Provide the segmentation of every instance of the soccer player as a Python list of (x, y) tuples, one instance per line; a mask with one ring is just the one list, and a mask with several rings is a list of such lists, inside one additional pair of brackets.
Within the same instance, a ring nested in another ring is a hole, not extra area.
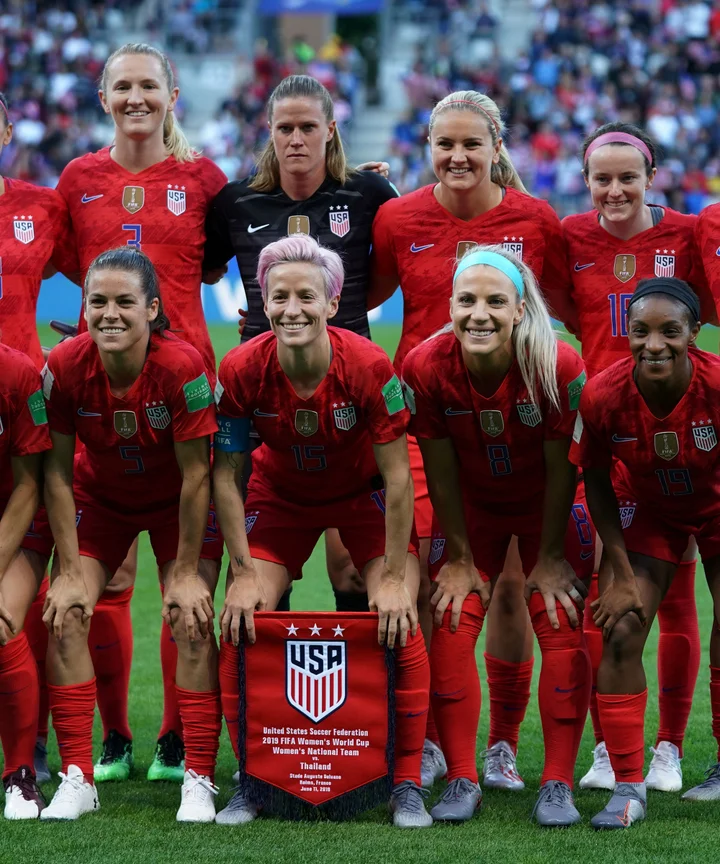
[[(56, 347), (49, 356), (43, 384), (53, 445), (45, 464), (45, 502), (56, 549), (51, 585), (45, 603), (44, 620), (50, 631), (47, 669), (51, 711), (63, 764), (62, 783), (40, 818), (72, 820), (99, 807), (93, 776), (92, 730), (96, 685), (88, 643), (89, 619), (97, 602), (140, 531), (148, 530), (164, 586), (163, 616), (178, 647), (176, 687), (184, 734), (187, 761), (177, 821), (208, 822), (215, 818), (213, 778), (221, 720), (217, 673), (217, 650), (212, 629), (212, 599), (223, 549), (217, 534), (207, 533), (210, 492), (209, 437), (217, 429), (212, 398), (203, 358), (192, 346), (168, 332), (169, 324), (163, 313), (157, 276), (149, 258), (135, 249), (123, 247), (101, 254), (87, 269), (84, 309), (89, 331)], [(83, 446), (74, 464), (76, 437)]]
[[(389, 297), (400, 284), (404, 305), (402, 338), (394, 362), (399, 373), (406, 353), (448, 322), (448, 306), (452, 290), (452, 262), (469, 248), (481, 244), (500, 244), (530, 267), (543, 288), (565, 278), (565, 259), (559, 219), (547, 202), (529, 197), (503, 142), (505, 131), (498, 106), (486, 95), (470, 90), (451, 93), (436, 105), (429, 120), (430, 151), (437, 182), (388, 203), (380, 209), (373, 228), (373, 269), (368, 307), (373, 308)], [(515, 767), (519, 730), (531, 694), (533, 634), (521, 599), (525, 584), (515, 549), (494, 591), (498, 600), (489, 611), (485, 658), (491, 699), (491, 723), (484, 767), (484, 785), (513, 790), (525, 787)], [(420, 542), (420, 562), (426, 563), (430, 544), (432, 513), (419, 447), (411, 436), (409, 444), (416, 498), (415, 516)], [(430, 716), (423, 765), (423, 784), (428, 786), (445, 771), (445, 763), (437, 746), (438, 735)], [(421, 622), (429, 640), (432, 620), (421, 602)], [(426, 576), (421, 584), (430, 590)]]
[(46, 805), (37, 784), (33, 763), (39, 704), (39, 690), (37, 668), (23, 625), (28, 610), (43, 578), (46, 560), (30, 548), (20, 548), (40, 501), (42, 453), (50, 448), (47, 420), (39, 373), (28, 356), (0, 344), (0, 737), (4, 756), (3, 785), (5, 792), (4, 816), (8, 819), (35, 819)]
[[(368, 337), (367, 300), (370, 270), (371, 227), (378, 207), (398, 194), (392, 185), (377, 171), (352, 169), (347, 163), (330, 93), (318, 80), (304, 74), (286, 77), (272, 92), (266, 108), (270, 137), (258, 161), (257, 172), (244, 180), (229, 183), (212, 204), (207, 223), (205, 270), (220, 274), (231, 257), (236, 257), (247, 298), (248, 310), (242, 334), (243, 342), (269, 329), (256, 276), (258, 257), (263, 247), (288, 235), (309, 235), (342, 255), (346, 275), (342, 297), (334, 324)], [(333, 531), (326, 536), (327, 562), (339, 611), (367, 611), (367, 598), (354, 565)]]
[[(63, 171), (57, 187), (69, 206), (83, 281), (91, 262), (103, 251), (123, 245), (144, 251), (155, 265), (162, 288), (163, 300), (175, 333), (199, 351), (212, 384), (215, 376), (215, 359), (201, 303), (201, 274), (205, 235), (204, 222), (210, 203), (226, 182), (226, 176), (213, 162), (197, 153), (189, 144), (174, 115), (179, 93), (168, 57), (153, 46), (128, 43), (113, 53), (104, 65), (99, 96), (104, 111), (113, 119), (115, 138), (111, 146), (72, 161)], [(98, 682), (98, 699), (104, 723), (104, 749), (96, 768), (97, 780), (120, 780), (128, 778), (132, 762), (132, 736), (127, 717), (127, 697), (132, 651), (130, 605), (138, 555), (134, 546), (130, 557), (99, 603), (94, 616), (96, 633), (105, 635), (90, 640)], [(183, 776), (182, 732), (174, 682), (177, 651), (167, 626), (161, 628), (161, 656), (164, 690), (164, 713), (154, 758), (147, 779), (181, 780)], [(109, 650), (104, 646), (119, 641), (118, 647)]]
[[(564, 323), (582, 339), (582, 356), (591, 377), (628, 354), (626, 309), (640, 278), (674, 276), (693, 283), (701, 299), (701, 321), (717, 322), (714, 300), (707, 288), (694, 238), (696, 217), (646, 203), (657, 171), (655, 143), (644, 131), (630, 124), (615, 122), (600, 127), (585, 140), (582, 150), (583, 173), (592, 198), (593, 210), (564, 218), (562, 224), (567, 246), (569, 282), (548, 284), (549, 301), (563, 314)], [(671, 792), (682, 788), (682, 747), (700, 663), (700, 641), (695, 596), (696, 547), (693, 542), (658, 613), (660, 633), (658, 657), (660, 724), (646, 781), (649, 789)], [(615, 788), (594, 692), (590, 706), (596, 741), (592, 767), (580, 782), (581, 788)], [(596, 679), (602, 653), (602, 633), (594, 624), (588, 602), (585, 627)], [(590, 600), (597, 598), (597, 578), (593, 579)]]
[[(232, 565), (221, 620), (224, 641), (235, 659), (243, 617), (250, 641), (255, 641), (253, 610), (272, 610), (311, 553), (322, 531), (334, 525), (367, 585), (370, 608), (379, 615), (379, 642), (397, 646), (396, 699), (396, 761), (390, 807), (397, 827), (428, 827), (433, 821), (425, 809), (419, 779), (428, 700), (429, 668), (424, 642), (417, 630), (416, 600), (419, 572), (413, 533), (413, 496), (405, 436), (408, 418), (400, 383), (385, 353), (368, 340), (347, 330), (326, 326), (338, 311), (344, 271), (340, 256), (305, 235), (277, 240), (261, 252), (256, 276), (272, 331), (232, 350), (221, 363), (216, 394), (220, 429), (215, 441), (214, 494)], [(256, 818), (257, 806), (239, 789), (217, 819), (220, 824), (239, 824)], [(263, 444), (254, 453), (255, 467), (244, 504), (240, 490), (241, 478), (252, 417)], [(237, 675), (222, 678), (224, 712), (230, 728), (237, 722), (238, 692)]]
[[(650, 625), (672, 583), (691, 535), (696, 538), (714, 604), (714, 624), (710, 652), (714, 683), (720, 673), (720, 642), (717, 625), (720, 618), (720, 471), (717, 443), (720, 359), (693, 346), (700, 329), (701, 304), (686, 282), (668, 276), (641, 280), (628, 303), (627, 326), (631, 356), (616, 363), (589, 382), (583, 394), (570, 458), (583, 469), (590, 512), (604, 546), (600, 598), (593, 603), (595, 623), (603, 628), (605, 643), (598, 678), (598, 711), (616, 781), (614, 792), (606, 807), (591, 820), (595, 828), (621, 829), (643, 819), (646, 813), (646, 784), (643, 780), (644, 726), (647, 692), (642, 656)], [(720, 729), (720, 695), (715, 685), (712, 706), (714, 732)], [(612, 570), (605, 581), (605, 564)]]
[(474, 652), (489, 592), (483, 582), (499, 577), (512, 535), (517, 536), (523, 572), (529, 574), (525, 591), (532, 624), (542, 652), (539, 698), (545, 748), (545, 763), (534, 815), (541, 826), (567, 826), (581, 821), (572, 796), (573, 773), (590, 697), (590, 662), (582, 631), (583, 581), (591, 576), (595, 542), (582, 500), (575, 503), (576, 469), (567, 458), (585, 373), (581, 358), (571, 346), (558, 340), (531, 269), (500, 246), (481, 246), (462, 257), (454, 275), (449, 325), (406, 355), (403, 368), (406, 397), (413, 413), (411, 429), (420, 443), (435, 520), (430, 561), (435, 583), (435, 626), (431, 646), (431, 696), (442, 749), (447, 759), (449, 786), (431, 813), (435, 820), (466, 821), (482, 801), (474, 755), (481, 698)]

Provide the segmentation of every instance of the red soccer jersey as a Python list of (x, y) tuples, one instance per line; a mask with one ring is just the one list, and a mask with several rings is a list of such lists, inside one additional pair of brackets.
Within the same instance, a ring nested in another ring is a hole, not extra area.
[(379, 473), (372, 445), (392, 442), (406, 432), (409, 414), (405, 406), (400, 383), (386, 354), (369, 340), (350, 331), (329, 327), (333, 356), (327, 375), (309, 399), (299, 399), (278, 361), (276, 338), (273, 333), (262, 334), (229, 352), (220, 364), (216, 394), (219, 416), (251, 419), (263, 443), (253, 454), (253, 478), (270, 485), (277, 494), (295, 503), (324, 504), (383, 487), (370, 484)]
[(579, 419), (570, 455), (575, 464), (589, 468), (611, 467), (615, 457), (618, 480), (648, 507), (683, 522), (719, 515), (720, 511), (720, 449), (716, 433), (720, 426), (720, 406), (717, 395), (720, 390), (720, 358), (707, 352), (690, 348), (694, 369), (689, 389), (670, 415), (660, 420), (651, 413), (634, 382), (634, 359), (630, 357), (616, 363), (590, 381), (582, 395)]
[(434, 439), (451, 438), (460, 463), (460, 478), (466, 500), (475, 507), (490, 508), (500, 505), (519, 505), (532, 507), (545, 486), (544, 440), (571, 436), (585, 377), (583, 364), (576, 350), (558, 339), (557, 382), (562, 411), (558, 412), (540, 392), (532, 402), (515, 361), (497, 391), (487, 398), (476, 390), (464, 362), (460, 343), (453, 333), (444, 333), (419, 345), (405, 359), (403, 374), (407, 400), (413, 411), (409, 432), (419, 438)]
[(43, 272), (50, 261), (57, 270), (73, 275), (77, 273), (78, 267), (73, 239), (70, 234), (67, 208), (61, 196), (54, 190), (35, 186), (26, 182), (4, 178), (5, 192), (0, 198), (0, 341), (30, 356), (39, 370), (44, 362), (37, 333), (36, 310)]
[(45, 451), (51, 447), (40, 375), (30, 359), (22, 353), (4, 345), (0, 346), (0, 515), (14, 487), (11, 459)]
[[(101, 252), (120, 246), (128, 245), (140, 249), (149, 256), (157, 270), (164, 307), (174, 333), (192, 345), (201, 353), (208, 372), (215, 375), (215, 358), (203, 312), (201, 297), (202, 266), (205, 238), (205, 218), (211, 201), (227, 181), (225, 175), (213, 162), (203, 157), (194, 162), (179, 163), (172, 156), (136, 174), (128, 172), (111, 158), (109, 148), (72, 160), (63, 171), (57, 188), (67, 202), (75, 235), (83, 283), (90, 264)], [(82, 315), (80, 325), (82, 331), (87, 329)]]
[(49, 357), (43, 383), (51, 430), (68, 435), (76, 435), (84, 446), (75, 462), (75, 484), (101, 503), (127, 513), (146, 513), (176, 504), (183, 483), (172, 444), (213, 434), (217, 428), (211, 390), (200, 354), (190, 345), (172, 335), (152, 334), (148, 355), (142, 372), (124, 398), (113, 395), (96, 346), (88, 333), (54, 347)]
[(717, 307), (720, 311), (720, 205), (716, 204), (705, 208), (696, 219), (695, 226), (695, 239), (706, 280)]
[(563, 274), (565, 258), (559, 219), (548, 203), (508, 188), (501, 204), (470, 221), (464, 221), (454, 216), (437, 202), (433, 192), (434, 184), (387, 202), (379, 209), (373, 224), (373, 250), (379, 269), (385, 273), (396, 272), (403, 295), (404, 310), (402, 335), (394, 363), (396, 370), (401, 370), (404, 357), (414, 347), (448, 322), (455, 260), (470, 247), (479, 244), (499, 244), (517, 255), (532, 269), (542, 286), (567, 277)]
[(626, 320), (627, 306), (639, 280), (656, 276), (674, 276), (689, 282), (700, 296), (703, 321), (716, 322), (715, 304), (706, 283), (694, 241), (695, 218), (666, 208), (664, 216), (658, 224), (625, 241), (615, 238), (600, 225), (597, 210), (566, 217), (562, 223), (568, 256), (567, 261), (572, 284), (566, 286), (579, 318), (583, 360), (591, 377), (629, 355)]

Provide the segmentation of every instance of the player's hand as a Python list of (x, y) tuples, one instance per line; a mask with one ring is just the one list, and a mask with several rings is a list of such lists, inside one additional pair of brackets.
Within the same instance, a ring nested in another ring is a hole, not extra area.
[(635, 612), (644, 627), (646, 623), (646, 618), (637, 583), (634, 578), (632, 580), (612, 581), (599, 597), (591, 605), (593, 612), (593, 619), (596, 626), (603, 628), (603, 639), (608, 639), (615, 624), (625, 615), (631, 612)]
[(202, 276), (202, 281), (204, 284), (213, 285), (218, 283), (226, 274), (228, 270), (227, 264), (223, 266), (223, 267), (211, 270), (203, 271)]
[(244, 619), (249, 642), (254, 645), (256, 638), (254, 623), (254, 612), (264, 610), (267, 606), (265, 591), (252, 564), (243, 569), (243, 575), (229, 579), (223, 609), (221, 613), (220, 621), (224, 642), (230, 642), (237, 647), (240, 643), (242, 620)]
[(71, 608), (77, 608), (81, 610), (83, 624), (92, 616), (93, 612), (85, 582), (81, 575), (73, 575), (61, 572), (52, 581), (47, 593), (43, 609), (43, 621), (48, 629), (58, 640), (62, 640), (63, 628), (66, 615)]
[(384, 161), (372, 161), (363, 163), (356, 168), (357, 171), (371, 171), (378, 174), (387, 179), (389, 177), (390, 167), (389, 163)]
[(387, 642), (388, 647), (392, 649), (395, 645), (397, 637), (402, 648), (406, 645), (408, 630), (413, 636), (417, 633), (418, 619), (417, 611), (404, 582), (389, 578), (383, 578), (375, 594), (369, 600), (369, 610), (378, 613), (379, 618), (378, 629), (378, 641), (381, 646)]
[(584, 599), (587, 595), (587, 589), (569, 564), (565, 559), (545, 559), (537, 562), (527, 581), (525, 591), (526, 600), (529, 601), (532, 592), (538, 592), (542, 595), (550, 622), (554, 629), (559, 629), (560, 625), (557, 613), (557, 601), (565, 609), (572, 629), (579, 627), (578, 610), (584, 609)]
[(4, 599), (0, 591), (0, 647), (5, 646), (13, 637), (17, 632), (12, 616), (9, 611), (5, 606)]
[(434, 617), (435, 626), (440, 628), (447, 608), (452, 607), (450, 627), (451, 632), (456, 632), (459, 625), (461, 612), (464, 601), (470, 593), (475, 592), (480, 594), (484, 609), (489, 604), (490, 596), (490, 584), (483, 581), (471, 560), (448, 561), (442, 566), (434, 582), (434, 591), (430, 600), (431, 606), (435, 608)]
[(162, 617), (172, 629), (173, 617), (173, 610), (178, 609), (177, 616), (184, 620), (188, 637), (191, 642), (201, 639), (205, 639), (212, 630), (212, 621), (214, 617), (214, 612), (212, 595), (205, 581), (199, 575), (178, 575), (174, 574), (166, 581), (163, 598)]
[(238, 310), (239, 319), (238, 324), (238, 333), (242, 336), (245, 327), (246, 321), (248, 314), (248, 310), (240, 308)]

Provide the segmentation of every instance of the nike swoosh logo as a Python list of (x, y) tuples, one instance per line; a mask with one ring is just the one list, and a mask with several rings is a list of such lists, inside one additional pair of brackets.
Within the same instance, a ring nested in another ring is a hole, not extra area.
[(576, 686), (568, 689), (561, 688), (556, 686), (555, 688), (555, 692), (563, 694), (564, 693), (569, 693), (574, 692), (580, 689), (585, 686), (584, 682)]
[(590, 551), (586, 552), (581, 552), (580, 555), (581, 560), (586, 560), (593, 556), (594, 552), (595, 551)]
[(407, 718), (411, 718), (423, 716), (423, 715), (427, 714), (427, 709), (419, 712), (408, 712), (406, 715)]
[(574, 266), (574, 271), (577, 272), (587, 269), (595, 265), (596, 262), (592, 262), (587, 264), (581, 265), (577, 261)]
[(260, 411), (259, 409), (254, 409), (254, 416), (260, 417), (271, 418), (275, 418), (280, 415), (273, 413), (268, 413)]
[(31, 685), (28, 683), (22, 687), (15, 690), (9, 691), (0, 691), (0, 696), (7, 696), (14, 695), (26, 689)]
[(120, 644), (120, 640), (115, 640), (114, 642), (106, 644), (101, 644), (95, 645), (95, 650), (103, 650), (108, 649), (114, 647), (119, 644)]
[(716, 256), (720, 257), (720, 247), (718, 247), (718, 249), (716, 251)]
[(249, 225), (246, 231), (250, 234), (252, 234), (264, 228), (268, 228), (270, 223), (268, 223), (258, 226)]
[(431, 248), (435, 245), (434, 243), (418, 246), (414, 242), (409, 249), (413, 253), (417, 253)]
[(452, 696), (456, 695), (464, 691), (464, 687), (454, 691), (446, 693), (442, 693), (435, 691), (432, 695), (438, 698), (448, 698)]
[(635, 437), (622, 437), (614, 433), (611, 439), (613, 443), (625, 443), (639, 440)]
[(81, 407), (77, 412), (78, 415), (84, 417), (98, 417), (102, 416), (101, 413), (87, 412)]
[(458, 410), (450, 408), (447, 408), (445, 411), (446, 416), (452, 416), (472, 414), (472, 410), (464, 410), (462, 409)]
[(87, 194), (84, 194), (81, 200), (81, 203), (85, 204), (98, 199), (104, 197), (104, 194), (100, 194), (92, 196), (88, 196)]
[(678, 685), (680, 686), (672, 687), (663, 687), (662, 690), (663, 693), (667, 693), (676, 691), (684, 689), (685, 685)]

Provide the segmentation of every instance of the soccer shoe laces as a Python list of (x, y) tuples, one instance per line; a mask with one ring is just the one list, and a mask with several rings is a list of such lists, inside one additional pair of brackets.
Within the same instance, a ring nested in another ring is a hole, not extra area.
[(246, 808), (255, 806), (244, 790), (243, 786), (239, 785), (232, 788), (233, 793), (224, 810), (227, 810), (233, 812), (246, 809)]
[(568, 785), (559, 781), (548, 781), (541, 787), (539, 796), (534, 807), (531, 815), (531, 819), (534, 817), (537, 810), (540, 805), (547, 805), (551, 806), (564, 807), (572, 802), (572, 794)]
[(397, 785), (392, 792), (392, 797), (397, 801), (399, 806), (405, 811), (417, 813), (424, 811), (424, 806), (423, 799), (428, 798), (430, 793), (429, 790), (420, 787), (410, 780), (406, 780)]
[(61, 771), (57, 775), (61, 778), (61, 782), (53, 798), (53, 805), (73, 801), (77, 795), (82, 793), (85, 782), (84, 777), (82, 773), (73, 774), (73, 777)]
[(457, 778), (449, 783), (440, 800), (445, 803), (451, 803), (457, 801), (462, 800), (470, 794), (477, 792), (477, 785), (466, 778)]
[(108, 737), (103, 744), (103, 749), (101, 757), (99, 761), (101, 765), (112, 764), (120, 760), (125, 756), (132, 745), (131, 741), (123, 736), (113, 729), (108, 733)]
[(44, 799), (37, 784), (36, 779), (28, 766), (22, 766), (4, 781), (4, 783), (7, 793), (11, 787), (17, 788), (25, 800), (30, 801), (42, 801), (44, 804)]
[(516, 757), (511, 748), (504, 742), (499, 742), (491, 747), (481, 752), (480, 756), (488, 761), (490, 769), (499, 770), (504, 775), (508, 769), (511, 773), (516, 773)]
[(180, 764), (184, 758), (184, 746), (182, 741), (178, 735), (171, 730), (158, 740), (156, 748), (156, 757), (164, 766), (175, 766)]
[(650, 751), (653, 755), (652, 762), (662, 767), (671, 768), (676, 768), (679, 760), (674, 754), (669, 747), (657, 748), (651, 746)]
[(208, 799), (209, 795), (216, 796), (219, 792), (219, 788), (212, 783), (207, 777), (199, 775), (191, 769), (188, 773), (190, 777), (183, 787), (183, 800), (192, 799), (200, 803), (205, 803)]
[(645, 800), (638, 791), (636, 785), (628, 783), (618, 783), (613, 794), (613, 797), (619, 797), (632, 799), (638, 801), (645, 807)]
[(705, 779), (699, 788), (714, 785), (718, 781), (720, 781), (720, 762), (719, 762), (712, 766), (705, 771)]

